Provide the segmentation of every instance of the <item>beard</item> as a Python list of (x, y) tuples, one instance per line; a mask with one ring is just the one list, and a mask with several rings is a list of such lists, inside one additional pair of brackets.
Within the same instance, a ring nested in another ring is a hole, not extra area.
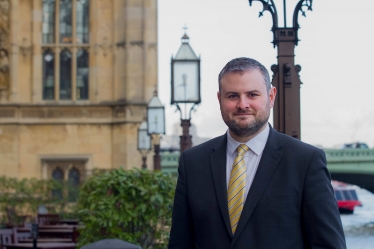
[[(269, 103), (268, 103), (264, 112), (260, 113), (259, 114), (258, 116), (254, 116), (254, 120), (244, 124), (241, 124), (234, 119), (230, 117), (228, 113), (226, 113), (222, 112), (222, 108), (221, 111), (222, 117), (224, 121), (229, 128), (236, 136), (241, 137), (247, 137), (252, 136), (257, 134), (268, 121), (270, 114), (270, 107)], [(248, 111), (238, 110), (237, 113), (248, 113)]]

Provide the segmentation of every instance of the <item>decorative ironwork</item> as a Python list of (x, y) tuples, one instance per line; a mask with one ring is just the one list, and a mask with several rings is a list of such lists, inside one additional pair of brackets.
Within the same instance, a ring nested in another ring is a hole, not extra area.
[(263, 10), (259, 12), (259, 17), (263, 16), (263, 14), (265, 11), (269, 11), (271, 13), (273, 21), (273, 27), (278, 27), (278, 20), (277, 11), (274, 3), (273, 0), (249, 0), (249, 3), (251, 7), (253, 1), (258, 1), (262, 3), (263, 5)]
[(305, 8), (310, 11), (312, 11), (312, 6), (313, 0), (300, 0), (296, 6), (294, 11), (293, 18), (293, 27), (295, 28), (299, 28), (298, 19), (298, 12), (301, 12), (302, 14), (302, 16), (306, 17), (306, 10), (305, 12), (303, 8)]
[(273, 45), (278, 48), (277, 65), (272, 65), (271, 69), (273, 73), (272, 81), (272, 85), (276, 87), (279, 93), (273, 107), (274, 128), (279, 131), (295, 138), (300, 139), (300, 85), (302, 84), (299, 73), (301, 70), (301, 66), (294, 64), (294, 48), (298, 43), (298, 31), (299, 27), (298, 18), (300, 11), (302, 16), (306, 16), (306, 11), (308, 10), (312, 11), (312, 6), (313, 0), (298, 0), (293, 13), (293, 17), (291, 27), (287, 26), (286, 4), (286, 0), (283, 0), (284, 23), (283, 27), (279, 27), (278, 22), (278, 15), (274, 0), (249, 0), (250, 7), (254, 1), (262, 3), (263, 8), (258, 17), (262, 17), (265, 11), (269, 11), (272, 17), (273, 25), (271, 30), (273, 33)]
[[(258, 1), (262, 3), (263, 5), (263, 10), (259, 12), (259, 17), (263, 16), (264, 11), (268, 11), (271, 13), (273, 20), (273, 27), (278, 27), (278, 21), (277, 10), (273, 0), (247, 0), (249, 1), (249, 5), (252, 6), (253, 1)], [(299, 27), (298, 22), (298, 12), (302, 12), (302, 16), (306, 17), (306, 13), (305, 8), (310, 11), (312, 11), (312, 6), (313, 0), (300, 0), (296, 6), (294, 11), (293, 20), (293, 26), (294, 28)]]

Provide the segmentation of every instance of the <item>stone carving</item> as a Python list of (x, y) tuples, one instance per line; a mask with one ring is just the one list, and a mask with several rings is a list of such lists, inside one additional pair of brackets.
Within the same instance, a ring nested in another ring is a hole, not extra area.
[(10, 5), (9, 0), (0, 0), (0, 34), (8, 34), (9, 32), (9, 15)]
[(98, 52), (98, 48), (101, 48), (103, 52), (104, 57), (106, 57), (106, 56), (112, 47), (112, 45), (110, 44), (108, 40), (109, 40), (106, 36), (104, 37), (103, 38), (102, 43), (98, 44), (96, 44), (96, 55)]
[(283, 66), (284, 80), (284, 84), (290, 84), (292, 83), (291, 70), (291, 64), (289, 63), (285, 63)]
[(271, 71), (273, 72), (272, 79), (272, 84), (274, 84), (274, 78), (278, 71), (278, 65), (274, 64), (272, 65), (271, 66)]
[(111, 111), (109, 108), (105, 109), (89, 109), (83, 108), (85, 109), (77, 108), (45, 108), (41, 109), (37, 108), (32, 108), (34, 109), (28, 109), (22, 110), (22, 117), (25, 118), (81, 118), (85, 117), (92, 118), (110, 118), (111, 116)]
[(8, 88), (9, 74), (9, 63), (8, 54), (6, 50), (2, 48), (0, 50), (0, 90), (4, 90)]
[(23, 57), (26, 57), (27, 54), (31, 52), (32, 48), (32, 46), (30, 42), (27, 38), (23, 38), (22, 41), (21, 45), (19, 47), (21, 53)]
[(149, 43), (148, 48), (151, 49), (157, 50), (157, 43), (155, 42), (153, 43)]
[(110, 118), (111, 116), (111, 110), (107, 109), (103, 109), (101, 110), (86, 110), (84, 115), (85, 117), (96, 118)]
[(144, 106), (138, 106), (130, 105), (129, 107), (130, 115), (133, 117), (144, 117), (145, 113), (144, 114), (145, 109)]
[(51, 109), (47, 111), (45, 118), (79, 118), (83, 117), (83, 114), (81, 110), (77, 109), (69, 109), (65, 110), (61, 109)]
[(129, 43), (133, 46), (137, 46), (141, 47), (145, 44), (144, 43), (143, 41), (132, 41)]
[(14, 110), (10, 109), (2, 109), (4, 110), (0, 110), (0, 118), (14, 118), (15, 116), (15, 110), (13, 109)]
[(116, 106), (115, 108), (114, 106), (113, 115), (115, 117), (125, 117), (126, 115), (126, 111), (125, 106)]
[(9, 20), (10, 4), (9, 0), (0, 0), (0, 102), (7, 99), (7, 93), (9, 82), (9, 61), (8, 52), (7, 47), (8, 49), (9, 26)]
[(121, 48), (126, 49), (126, 41), (120, 41), (122, 42), (117, 42), (116, 44), (117, 48)]
[(9, 15), (10, 5), (9, 0), (0, 0), (0, 49), (7, 49), (8, 45), (9, 29)]
[(301, 70), (302, 69), (300, 65), (295, 65), (295, 70), (299, 78), (300, 82), (300, 84), (303, 84), (303, 82), (301, 82), (300, 78), (300, 74), (299, 74)]
[(278, 71), (278, 65), (274, 64), (271, 66), (271, 71), (274, 73), (272, 74), (276, 74)]
[(41, 109), (25, 109), (27, 110), (22, 110), (22, 117), (25, 118), (43, 118), (45, 115), (44, 111)]

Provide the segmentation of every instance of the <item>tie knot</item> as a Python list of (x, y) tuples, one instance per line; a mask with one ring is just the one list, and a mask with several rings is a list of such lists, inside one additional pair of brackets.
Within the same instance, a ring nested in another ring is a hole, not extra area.
[(238, 155), (244, 156), (244, 155), (248, 150), (249, 152), (249, 148), (248, 146), (244, 144), (241, 144), (237, 147)]

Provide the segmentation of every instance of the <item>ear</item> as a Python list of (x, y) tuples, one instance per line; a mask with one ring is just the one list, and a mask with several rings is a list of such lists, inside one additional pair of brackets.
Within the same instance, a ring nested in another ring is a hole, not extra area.
[(269, 96), (269, 100), (271, 108), (274, 106), (274, 103), (276, 96), (277, 91), (275, 87), (273, 87), (270, 89)]
[(221, 100), (221, 98), (220, 91), (217, 92), (217, 96), (219, 103)]

